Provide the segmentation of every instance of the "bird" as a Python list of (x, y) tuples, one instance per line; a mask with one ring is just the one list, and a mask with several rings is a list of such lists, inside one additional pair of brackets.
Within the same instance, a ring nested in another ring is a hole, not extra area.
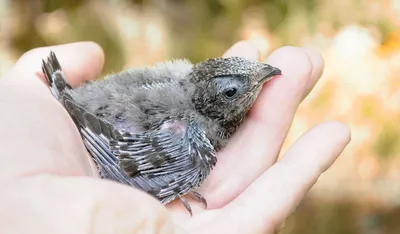
[(62, 105), (75, 123), (85, 146), (97, 166), (101, 178), (111, 180), (140, 189), (159, 200), (164, 205), (176, 199), (180, 200), (191, 216), (192, 214), (191, 206), (184, 196), (189, 196), (202, 203), (207, 209), (207, 201), (197, 190), (214, 168), (217, 162), (216, 153), (223, 148), (244, 120), (265, 83), (282, 73), (280, 69), (268, 64), (239, 57), (220, 57), (212, 58), (193, 64), (188, 59), (174, 59), (152, 65), (129, 69), (107, 75), (102, 79), (87, 82), (75, 89), (69, 84), (55, 53), (52, 50), (46, 60), (42, 59), (42, 69), (52, 94)]

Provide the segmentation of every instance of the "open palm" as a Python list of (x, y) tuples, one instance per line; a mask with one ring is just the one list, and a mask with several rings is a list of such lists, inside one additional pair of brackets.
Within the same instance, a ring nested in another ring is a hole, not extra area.
[[(96, 44), (85, 42), (37, 49), (25, 54), (0, 81), (0, 127), (1, 131), (0, 160), (0, 213), (8, 216), (0, 218), (0, 225), (10, 233), (18, 232), (65, 233), (154, 233), (273, 233), (293, 211), (301, 200), (318, 178), (335, 160), (350, 140), (349, 130), (344, 124), (332, 121), (319, 124), (303, 135), (285, 154), (277, 163), (277, 158), (299, 104), (315, 85), (323, 70), (323, 59), (314, 51), (302, 48), (284, 47), (277, 50), (270, 55), (266, 62), (281, 69), (284, 75), (268, 83), (263, 89), (244, 124), (229, 142), (228, 146), (218, 153), (218, 162), (211, 174), (199, 190), (209, 203), (206, 211), (202, 204), (189, 199), (193, 212), (192, 218), (179, 201), (170, 202), (166, 209), (154, 199), (141, 191), (109, 181), (94, 179), (89, 177), (98, 177), (94, 166), (71, 119), (61, 105), (54, 99), (43, 81), (40, 61), (52, 50), (56, 52), (69, 82), (75, 87), (86, 80), (97, 78), (101, 71), (104, 60), (102, 51)], [(238, 42), (223, 56), (241, 56), (251, 59), (258, 59), (258, 50), (248, 42)]]

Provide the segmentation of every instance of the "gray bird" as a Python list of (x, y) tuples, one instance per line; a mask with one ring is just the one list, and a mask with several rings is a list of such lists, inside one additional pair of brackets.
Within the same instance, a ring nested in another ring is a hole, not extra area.
[(181, 200), (188, 211), (192, 214), (190, 204), (182, 197), (187, 194), (207, 206), (206, 198), (195, 191), (210, 173), (217, 161), (216, 152), (226, 145), (228, 140), (240, 125), (254, 102), (264, 83), (276, 75), (280, 75), (281, 71), (273, 66), (239, 57), (215, 58), (193, 65), (186, 60), (175, 60), (157, 64), (152, 67), (130, 69), (107, 76), (102, 80), (89, 82), (73, 90), (67, 82), (55, 54), (51, 52), (47, 60), (43, 62), (42, 68), (53, 94), (63, 105), (74, 121), (81, 134), (84, 144), (96, 163), (101, 177), (136, 187), (152, 195), (165, 204), (177, 198)]

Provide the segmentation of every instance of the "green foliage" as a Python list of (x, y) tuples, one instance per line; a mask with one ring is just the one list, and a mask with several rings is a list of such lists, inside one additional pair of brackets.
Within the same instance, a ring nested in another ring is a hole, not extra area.
[(382, 128), (380, 132), (376, 137), (373, 146), (373, 150), (376, 154), (377, 155), (383, 159), (393, 157), (400, 155), (400, 128), (398, 122), (389, 122), (385, 123), (382, 123)]

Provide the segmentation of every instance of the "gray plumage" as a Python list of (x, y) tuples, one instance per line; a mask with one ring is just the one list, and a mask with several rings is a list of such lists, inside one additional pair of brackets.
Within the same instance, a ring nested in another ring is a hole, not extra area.
[(188, 194), (207, 205), (206, 201), (201, 195), (194, 191), (210, 173), (217, 161), (216, 152), (226, 145), (229, 138), (241, 124), (260, 91), (263, 84), (274, 76), (282, 74), (280, 70), (269, 65), (236, 57), (210, 59), (194, 65), (186, 60), (176, 60), (157, 64), (152, 67), (129, 69), (120, 73), (109, 75), (102, 80), (89, 82), (73, 90), (68, 84), (55, 54), (51, 53), (47, 61), (43, 61), (43, 71), (48, 81), (53, 95), (61, 102), (76, 124), (81, 134), (86, 147), (98, 166), (101, 177), (136, 187), (143, 190), (159, 199), (164, 204), (179, 198), (191, 214), (191, 207), (182, 195)]

